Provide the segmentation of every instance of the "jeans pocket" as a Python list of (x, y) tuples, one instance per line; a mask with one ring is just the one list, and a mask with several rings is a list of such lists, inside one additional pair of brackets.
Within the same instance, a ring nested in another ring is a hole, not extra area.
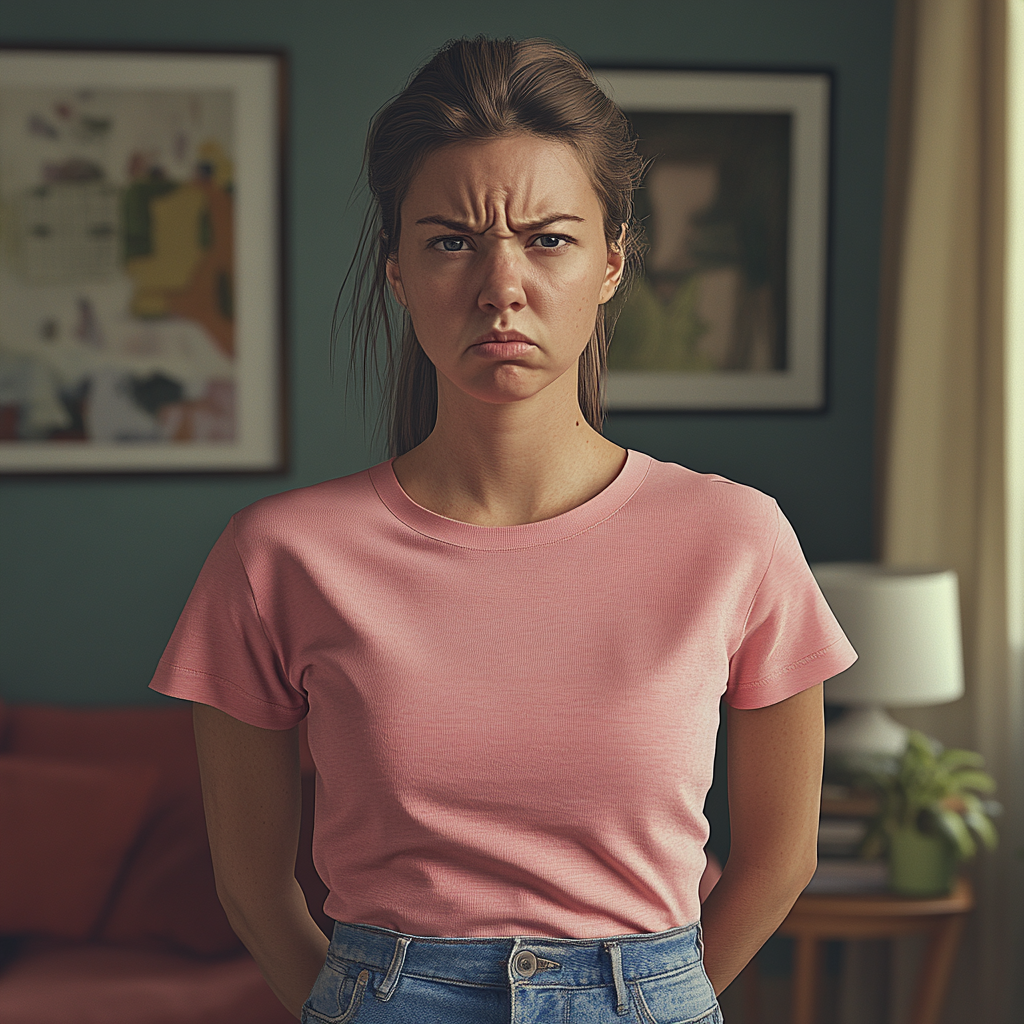
[(348, 1024), (355, 1016), (361, 1007), (370, 972), (363, 968), (356, 973), (357, 965), (345, 965), (328, 959), (321, 970), (308, 997), (301, 1010), (300, 1024)]
[(666, 975), (631, 982), (640, 1020), (645, 1024), (716, 1024), (720, 1019), (720, 1011), (712, 988), (698, 960), (683, 970)]

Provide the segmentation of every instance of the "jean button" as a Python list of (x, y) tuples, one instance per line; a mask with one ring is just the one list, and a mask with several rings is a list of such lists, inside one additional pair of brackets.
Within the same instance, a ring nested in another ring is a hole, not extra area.
[(538, 968), (538, 963), (536, 955), (532, 952), (527, 950), (516, 954), (514, 961), (514, 966), (517, 973), (524, 978), (530, 978), (535, 974)]

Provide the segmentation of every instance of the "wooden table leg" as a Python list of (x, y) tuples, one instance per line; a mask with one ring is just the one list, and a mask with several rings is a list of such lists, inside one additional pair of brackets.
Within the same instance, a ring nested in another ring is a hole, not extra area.
[(911, 1024), (937, 1024), (942, 1007), (948, 982), (966, 919), (963, 915), (948, 916), (937, 923), (932, 931), (920, 971), (911, 1018)]
[(793, 1003), (793, 1024), (814, 1024), (817, 1013), (817, 982), (820, 951), (818, 940), (812, 936), (801, 936), (795, 939), (795, 958), (792, 995)]

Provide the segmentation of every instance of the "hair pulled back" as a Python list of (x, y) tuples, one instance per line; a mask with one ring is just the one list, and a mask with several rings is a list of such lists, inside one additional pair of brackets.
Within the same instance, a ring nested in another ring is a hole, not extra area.
[[(643, 167), (629, 123), (618, 107), (598, 88), (589, 69), (575, 54), (544, 39), (515, 40), (478, 38), (450, 40), (411, 79), (405, 89), (374, 116), (368, 132), (364, 162), (371, 199), (354, 259), (345, 280), (353, 282), (349, 307), (352, 369), (361, 369), (364, 396), (370, 371), (382, 382), (378, 337), (385, 337), (383, 382), (390, 454), (400, 455), (424, 441), (434, 427), (437, 410), (436, 370), (420, 346), (407, 313), (394, 300), (386, 279), (387, 262), (397, 254), (401, 230), (400, 209), (413, 179), (426, 157), (449, 144), (498, 139), (525, 132), (572, 146), (588, 173), (604, 213), (604, 231), (608, 247), (621, 247), (625, 260), (624, 285), (633, 277), (640, 254), (637, 228), (633, 220), (632, 196)], [(603, 426), (607, 346), (613, 324), (605, 306), (600, 307), (590, 340), (579, 362), (578, 395), (581, 409), (589, 424), (599, 432)]]

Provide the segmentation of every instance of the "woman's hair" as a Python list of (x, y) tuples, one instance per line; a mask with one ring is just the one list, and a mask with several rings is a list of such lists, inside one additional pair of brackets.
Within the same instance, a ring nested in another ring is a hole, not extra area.
[[(640, 258), (639, 232), (632, 218), (632, 196), (643, 168), (631, 127), (620, 109), (599, 89), (586, 65), (573, 53), (544, 39), (513, 40), (480, 38), (449, 40), (411, 80), (404, 90), (374, 116), (369, 130), (364, 160), (371, 199), (355, 256), (341, 288), (352, 282), (348, 311), (351, 336), (350, 369), (361, 372), (364, 399), (371, 370), (384, 391), (390, 453), (399, 456), (422, 442), (433, 429), (437, 411), (437, 373), (417, 341), (409, 316), (393, 299), (386, 278), (386, 266), (397, 252), (401, 227), (400, 208), (415, 175), (428, 155), (451, 144), (492, 140), (526, 133), (572, 146), (588, 173), (604, 213), (604, 229), (608, 247), (620, 247), (625, 258), (624, 285), (632, 278)], [(603, 429), (607, 346), (614, 319), (601, 305), (590, 340), (579, 362), (578, 395), (582, 412), (593, 429)], [(377, 340), (383, 332), (385, 341), (383, 381)]]

